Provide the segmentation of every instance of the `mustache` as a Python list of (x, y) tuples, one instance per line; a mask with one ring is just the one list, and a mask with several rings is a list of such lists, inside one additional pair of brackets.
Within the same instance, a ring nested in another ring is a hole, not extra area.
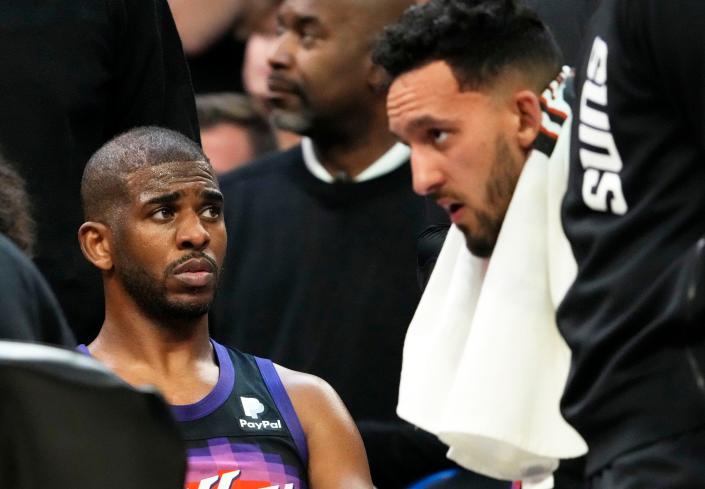
[(294, 94), (301, 95), (300, 87), (296, 83), (281, 75), (276, 73), (271, 73), (267, 79), (268, 88), (275, 92), (285, 92)]
[(168, 265), (165, 271), (165, 276), (171, 275), (176, 268), (182, 264), (192, 259), (204, 259), (208, 261), (213, 268), (214, 272), (217, 278), (219, 272), (219, 268), (215, 260), (211, 257), (203, 252), (198, 251), (194, 251), (176, 260)]

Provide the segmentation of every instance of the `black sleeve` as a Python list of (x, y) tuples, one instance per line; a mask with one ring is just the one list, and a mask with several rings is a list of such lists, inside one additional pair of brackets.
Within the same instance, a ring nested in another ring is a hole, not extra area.
[(692, 131), (691, 135), (697, 143), (701, 150), (705, 151), (705, 24), (705, 2), (701, 0), (664, 1), (660, 0), (631, 0), (630, 12), (622, 12), (627, 16), (632, 28), (641, 31), (641, 39), (652, 58), (654, 72), (664, 89), (662, 95), (672, 103), (675, 114), (686, 119), (680, 122), (686, 131)]
[(111, 9), (115, 58), (109, 122), (109, 131), (114, 135), (136, 126), (155, 125), (171, 128), (180, 132), (200, 143), (200, 139), (191, 80), (178, 34), (166, 0), (114, 0)]
[(59, 305), (48, 285), (34, 265), (4, 237), (0, 236), (0, 293), (0, 339), (6, 339), (47, 343), (75, 348), (76, 342), (65, 320)]

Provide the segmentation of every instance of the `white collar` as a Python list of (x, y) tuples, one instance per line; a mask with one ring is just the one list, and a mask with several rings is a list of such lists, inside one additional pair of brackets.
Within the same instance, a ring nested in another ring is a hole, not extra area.
[[(410, 149), (405, 145), (401, 143), (397, 143), (389, 149), (389, 150), (357, 176), (354, 178), (353, 182), (361, 182), (373, 179), (384, 175), (391, 172), (399, 167), (409, 159), (410, 153)], [(313, 144), (310, 138), (304, 137), (301, 142), (304, 162), (309, 171), (317, 178), (328, 183), (333, 183), (334, 179), (317, 158), (313, 149)]]

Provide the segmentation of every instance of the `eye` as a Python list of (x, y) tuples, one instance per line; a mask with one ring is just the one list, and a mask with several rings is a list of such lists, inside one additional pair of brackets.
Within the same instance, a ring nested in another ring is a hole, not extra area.
[(316, 36), (312, 33), (306, 31), (302, 31), (300, 35), (301, 43), (303, 46), (308, 48), (313, 47), (316, 41)]
[(159, 221), (165, 221), (170, 220), (174, 215), (174, 211), (171, 209), (166, 207), (162, 207), (155, 210), (151, 215), (155, 219)]
[(217, 219), (221, 216), (222, 212), (221, 208), (218, 206), (208, 206), (201, 211), (201, 215), (205, 218), (210, 219)]
[(441, 144), (448, 138), (449, 134), (447, 131), (442, 130), (434, 128), (429, 130), (428, 134), (430, 139), (436, 144)]

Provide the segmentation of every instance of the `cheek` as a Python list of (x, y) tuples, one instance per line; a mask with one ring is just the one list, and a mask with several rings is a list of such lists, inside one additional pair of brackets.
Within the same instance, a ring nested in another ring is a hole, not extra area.
[(211, 241), (210, 247), (213, 251), (217, 262), (219, 266), (222, 265), (225, 255), (227, 247), (227, 233), (224, 224), (221, 224), (215, 227), (210, 231)]
[(366, 74), (364, 67), (364, 60), (354, 56), (341, 56), (340, 53), (346, 53), (345, 47), (339, 51), (328, 50), (314, 54), (302, 56), (301, 63), (303, 80), (309, 87), (309, 97), (328, 100), (332, 103), (340, 102), (344, 95), (354, 91), (359, 91), (365, 86)]
[(119, 243), (120, 249), (120, 254), (123, 259), (129, 261), (129, 265), (138, 267), (160, 276), (167, 265), (166, 260), (169, 255), (168, 245), (169, 239), (162, 230), (155, 232), (148, 226), (140, 226), (135, 228), (135, 232), (126, 237)]

